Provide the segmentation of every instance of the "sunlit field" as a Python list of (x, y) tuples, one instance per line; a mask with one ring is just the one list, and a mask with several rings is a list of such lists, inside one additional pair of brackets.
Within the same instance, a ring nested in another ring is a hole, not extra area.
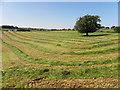
[(6, 88), (117, 88), (118, 86), (118, 58), (119, 60), (118, 53), (118, 33), (108, 32), (110, 31), (102, 32), (103, 31), (93, 33), (89, 33), (89, 36), (84, 36), (84, 34), (81, 34), (76, 31), (37, 31), (25, 32), (3, 31), (2, 34), (2, 43), (0, 43), (0, 46), (2, 46), (2, 62), (3, 68), (2, 73), (3, 77), (3, 87)]

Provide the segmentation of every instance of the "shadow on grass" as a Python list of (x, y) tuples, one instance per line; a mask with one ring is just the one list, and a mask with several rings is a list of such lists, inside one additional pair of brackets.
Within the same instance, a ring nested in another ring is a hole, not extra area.
[(85, 36), (87, 35), (81, 35), (84, 37), (93, 37), (102, 36), (106, 36), (111, 34), (100, 34), (98, 35), (91, 35)]

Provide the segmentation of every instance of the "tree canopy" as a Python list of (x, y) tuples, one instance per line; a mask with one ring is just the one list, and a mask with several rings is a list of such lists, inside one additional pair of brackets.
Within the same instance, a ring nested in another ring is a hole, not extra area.
[(84, 15), (86, 16), (81, 17), (77, 20), (75, 25), (74, 28), (76, 30), (81, 33), (86, 33), (87, 37), (88, 36), (88, 32), (89, 33), (95, 32), (98, 28), (99, 29), (101, 25), (96, 22), (100, 22), (101, 21), (99, 16), (98, 16)]
[(115, 28), (114, 26), (114, 31), (118, 33), (120, 33), (120, 26), (116, 26)]

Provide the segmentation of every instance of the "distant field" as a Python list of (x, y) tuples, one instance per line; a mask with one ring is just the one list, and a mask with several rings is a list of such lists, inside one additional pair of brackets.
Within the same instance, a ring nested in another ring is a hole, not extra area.
[(105, 32), (100, 32), (90, 33), (88, 37), (85, 37), (84, 34), (79, 34), (78, 32), (74, 31), (56, 31), (24, 32), (9, 32), (5, 31), (3, 32), (2, 33), (2, 47), (3, 69), (2, 73), (3, 77), (3, 87), (6, 88), (40, 88), (95, 88), (117, 88), (118, 86), (118, 58), (119, 60), (118, 53), (118, 35), (117, 33)]

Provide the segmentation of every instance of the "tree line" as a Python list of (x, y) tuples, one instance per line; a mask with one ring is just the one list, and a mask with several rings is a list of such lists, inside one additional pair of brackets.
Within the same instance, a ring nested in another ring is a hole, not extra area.
[(64, 29), (66, 28), (62, 29), (51, 29), (37, 28), (22, 28), (15, 26), (10, 25), (12, 26), (9, 25), (2, 25), (1, 27), (4, 32), (5, 29), (5, 31), (9, 30), (14, 31), (59, 31), (68, 30), (66, 31), (76, 30), (81, 33), (86, 33), (86, 36), (88, 36), (88, 33), (92, 33), (98, 30), (99, 29), (113, 29), (115, 32), (120, 33), (120, 26), (116, 26), (108, 27), (103, 26), (100, 24), (101, 20), (100, 21), (100, 16), (95, 15), (97, 16), (91, 15), (86, 15), (84, 16), (77, 19), (79, 20), (77, 20), (73, 29)]

